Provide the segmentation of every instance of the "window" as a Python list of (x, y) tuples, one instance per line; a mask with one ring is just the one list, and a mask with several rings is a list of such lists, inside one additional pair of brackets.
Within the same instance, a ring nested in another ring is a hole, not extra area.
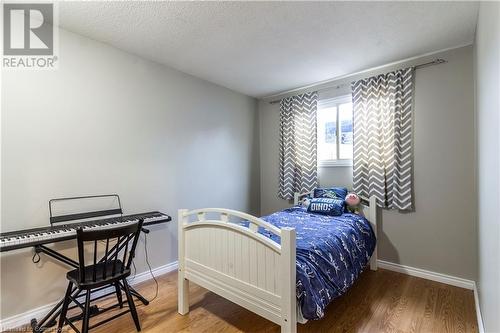
[(318, 156), (318, 162), (319, 166), (333, 166), (352, 165), (353, 151), (353, 117), (351, 95), (338, 98), (323, 100), (318, 101), (317, 124)]

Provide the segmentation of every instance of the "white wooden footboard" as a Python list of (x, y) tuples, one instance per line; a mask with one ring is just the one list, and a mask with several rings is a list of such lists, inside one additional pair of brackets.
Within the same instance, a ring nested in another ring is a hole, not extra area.
[[(296, 239), (295, 230), (290, 228), (279, 229), (259, 218), (237, 211), (225, 209), (209, 208), (189, 211), (181, 208), (178, 213), (179, 257), (178, 312), (183, 315), (189, 311), (189, 280), (255, 313), (272, 321), (281, 326), (281, 332), (296, 332), (296, 266), (295, 262), (296, 252)], [(258, 227), (262, 227), (270, 232), (281, 237), (281, 245), (268, 238), (258, 233)], [(249, 222), (248, 226), (235, 222), (235, 218)]]

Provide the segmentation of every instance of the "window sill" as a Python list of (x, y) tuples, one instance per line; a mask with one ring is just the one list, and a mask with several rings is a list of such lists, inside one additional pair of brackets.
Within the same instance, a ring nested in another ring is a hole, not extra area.
[(319, 161), (318, 163), (318, 167), (348, 167), (353, 166), (353, 162), (354, 161), (345, 159), (346, 160), (339, 160), (323, 161)]

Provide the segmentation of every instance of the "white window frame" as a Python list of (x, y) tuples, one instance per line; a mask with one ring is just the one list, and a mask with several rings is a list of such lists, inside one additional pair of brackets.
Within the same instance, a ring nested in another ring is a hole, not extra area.
[[(339, 152), (340, 150), (339, 133), (340, 135), (339, 116), (339, 105), (347, 103), (352, 102), (351, 95), (345, 95), (337, 97), (319, 100), (318, 103), (318, 108), (336, 107), (336, 138), (337, 142), (336, 146), (337, 152), (336, 156), (340, 156)], [(353, 166), (353, 159), (339, 159), (339, 158), (335, 160), (318, 160), (318, 167), (338, 167)], [(319, 150), (319, 144), (318, 147)]]

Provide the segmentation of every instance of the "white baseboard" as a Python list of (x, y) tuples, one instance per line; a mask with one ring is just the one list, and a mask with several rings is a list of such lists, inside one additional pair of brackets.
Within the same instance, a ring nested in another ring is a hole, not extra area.
[(479, 300), (479, 296), (477, 286), (475, 282), (474, 285), (474, 290), (473, 288), (474, 294), (475, 306), (478, 324), (478, 329), (479, 333), (485, 333), (484, 326), (482, 318)]
[(479, 297), (477, 287), (475, 281), (465, 279), (444, 274), (425, 270), (408, 266), (393, 263), (381, 260), (378, 260), (378, 267), (389, 270), (413, 276), (438, 282), (471, 290), (473, 290), (478, 327), (479, 333), (485, 333), (479, 302)]
[[(4, 331), (8, 329), (12, 329), (24, 325), (29, 324), (32, 318), (40, 318), (50, 311), (57, 302), (55, 302), (33, 309), (23, 313), (0, 320), (0, 331)], [(152, 271), (155, 276), (161, 275), (176, 270), (179, 262), (175, 261), (155, 268)], [(128, 279), (130, 284), (133, 285), (146, 281), (152, 278), (149, 270), (136, 275)], [(93, 294), (97, 297), (105, 294), (113, 290), (112, 288), (108, 288)]]
[(473, 290), (475, 285), (474, 281), (439, 273), (434, 272), (422, 269), (393, 263), (381, 260), (378, 260), (378, 266), (381, 268), (421, 278), (438, 282), (471, 290)]
[[(378, 266), (383, 269), (394, 271), (412, 276), (418, 277), (451, 285), (471, 290), (473, 290), (474, 295), (479, 333), (484, 333), (484, 328), (479, 303), (479, 297), (476, 284), (474, 281), (434, 272), (408, 266), (393, 263), (381, 260), (378, 260)], [(0, 331), (15, 328), (29, 323), (32, 318), (41, 318), (56, 304), (54, 302), (5, 319), (0, 321)], [(178, 262), (177, 261), (152, 269), (155, 276), (174, 271), (178, 268)], [(150, 271), (145, 271), (129, 279), (131, 286), (151, 279)], [(100, 292), (103, 294), (110, 291), (106, 289)]]
[[(163, 265), (153, 269), (152, 271), (155, 276), (161, 275), (164, 274), (177, 270), (178, 266), (178, 262), (176, 259), (176, 261)], [(129, 281), (131, 285), (135, 285), (148, 280), (152, 278), (150, 272), (146, 271), (138, 274), (134, 277), (129, 278)]]

